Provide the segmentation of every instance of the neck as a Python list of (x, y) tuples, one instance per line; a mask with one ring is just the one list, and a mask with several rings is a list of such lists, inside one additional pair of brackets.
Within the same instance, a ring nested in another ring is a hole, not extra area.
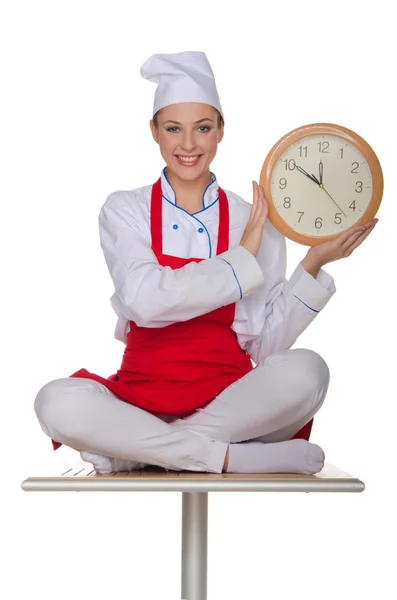
[(167, 178), (174, 190), (176, 198), (176, 204), (188, 210), (190, 208), (194, 210), (201, 206), (202, 198), (205, 190), (212, 181), (213, 179), (209, 169), (198, 177), (198, 178), (192, 181), (184, 180), (179, 177), (167, 167), (165, 171)]

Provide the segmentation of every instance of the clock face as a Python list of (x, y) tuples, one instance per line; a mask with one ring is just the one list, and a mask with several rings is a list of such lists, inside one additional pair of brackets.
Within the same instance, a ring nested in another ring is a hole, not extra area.
[[(351, 143), (339, 136), (328, 134), (317, 134), (303, 137), (291, 144), (279, 157), (271, 175), (271, 194), (274, 205), (281, 218), (292, 228), (300, 234), (321, 237), (338, 234), (352, 226), (363, 216), (372, 198), (373, 185), (370, 167), (362, 153)], [(307, 176), (316, 177), (317, 182)], [(322, 171), (322, 186), (320, 184)]]

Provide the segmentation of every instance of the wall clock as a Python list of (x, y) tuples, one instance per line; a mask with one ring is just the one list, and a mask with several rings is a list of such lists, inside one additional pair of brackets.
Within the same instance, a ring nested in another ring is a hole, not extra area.
[(269, 205), (268, 219), (286, 237), (301, 244), (311, 246), (333, 239), (345, 230), (373, 218), (376, 214), (380, 205), (383, 193), (383, 177), (381, 165), (375, 153), (369, 144), (355, 132), (340, 125), (325, 123), (315, 123), (296, 128), (282, 137), (272, 148), (266, 158), (261, 171), (260, 182)]

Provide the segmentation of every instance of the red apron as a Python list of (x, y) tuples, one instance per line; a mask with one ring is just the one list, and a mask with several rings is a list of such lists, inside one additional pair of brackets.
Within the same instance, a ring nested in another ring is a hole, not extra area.
[[(69, 377), (81, 377), (95, 380), (103, 384), (123, 400), (153, 413), (176, 416), (182, 418), (192, 414), (197, 408), (205, 406), (226, 388), (254, 368), (248, 353), (241, 349), (235, 332), (231, 329), (235, 316), (235, 302), (197, 317), (160, 328), (147, 328), (138, 326), (131, 320), (121, 366), (117, 373), (105, 378), (90, 372), (83, 368), (74, 373)], [(162, 195), (161, 178), (152, 186), (151, 203), (151, 227), (152, 247), (160, 265), (178, 269), (193, 261), (200, 262), (202, 258), (182, 258), (162, 253)], [(227, 251), (229, 246), (229, 204), (225, 193), (218, 185), (219, 201), (219, 218), (217, 255)], [(309, 439), (313, 419), (292, 437)], [(60, 442), (52, 440), (54, 451), (61, 446)]]

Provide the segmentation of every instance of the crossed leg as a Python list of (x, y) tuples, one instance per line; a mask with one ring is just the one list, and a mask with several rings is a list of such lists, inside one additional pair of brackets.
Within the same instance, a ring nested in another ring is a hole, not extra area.
[[(305, 440), (290, 440), (294, 435), (307, 423), (322, 406), (329, 386), (330, 374), (327, 364), (318, 353), (306, 349), (283, 350), (266, 358), (252, 371), (227, 388), (205, 407), (197, 409), (195, 413), (184, 418), (175, 420), (171, 425), (184, 430), (188, 429), (218, 440), (231, 442), (227, 451), (223, 467), (224, 471), (228, 470), (230, 449), (233, 457), (232, 470), (240, 472), (317, 472), (323, 468), (325, 455), (320, 447)], [(249, 446), (240, 446), (248, 442)]]
[[(76, 378), (57, 379), (46, 384), (36, 396), (35, 411), (43, 431), (52, 438), (80, 451), (93, 454), (107, 460), (118, 459), (120, 468), (109, 470), (125, 470), (129, 465), (154, 464), (177, 470), (206, 471), (220, 473), (227, 463), (226, 453), (231, 445), (252, 440), (267, 443), (288, 440), (322, 407), (329, 381), (329, 370), (324, 360), (315, 352), (304, 349), (285, 350), (268, 357), (252, 371), (227, 388), (204, 407), (184, 419), (163, 420), (144, 410), (122, 401), (105, 386), (90, 379)], [(265, 472), (266, 465), (261, 465), (258, 472)], [(294, 442), (307, 442), (303, 440), (290, 440)]]

